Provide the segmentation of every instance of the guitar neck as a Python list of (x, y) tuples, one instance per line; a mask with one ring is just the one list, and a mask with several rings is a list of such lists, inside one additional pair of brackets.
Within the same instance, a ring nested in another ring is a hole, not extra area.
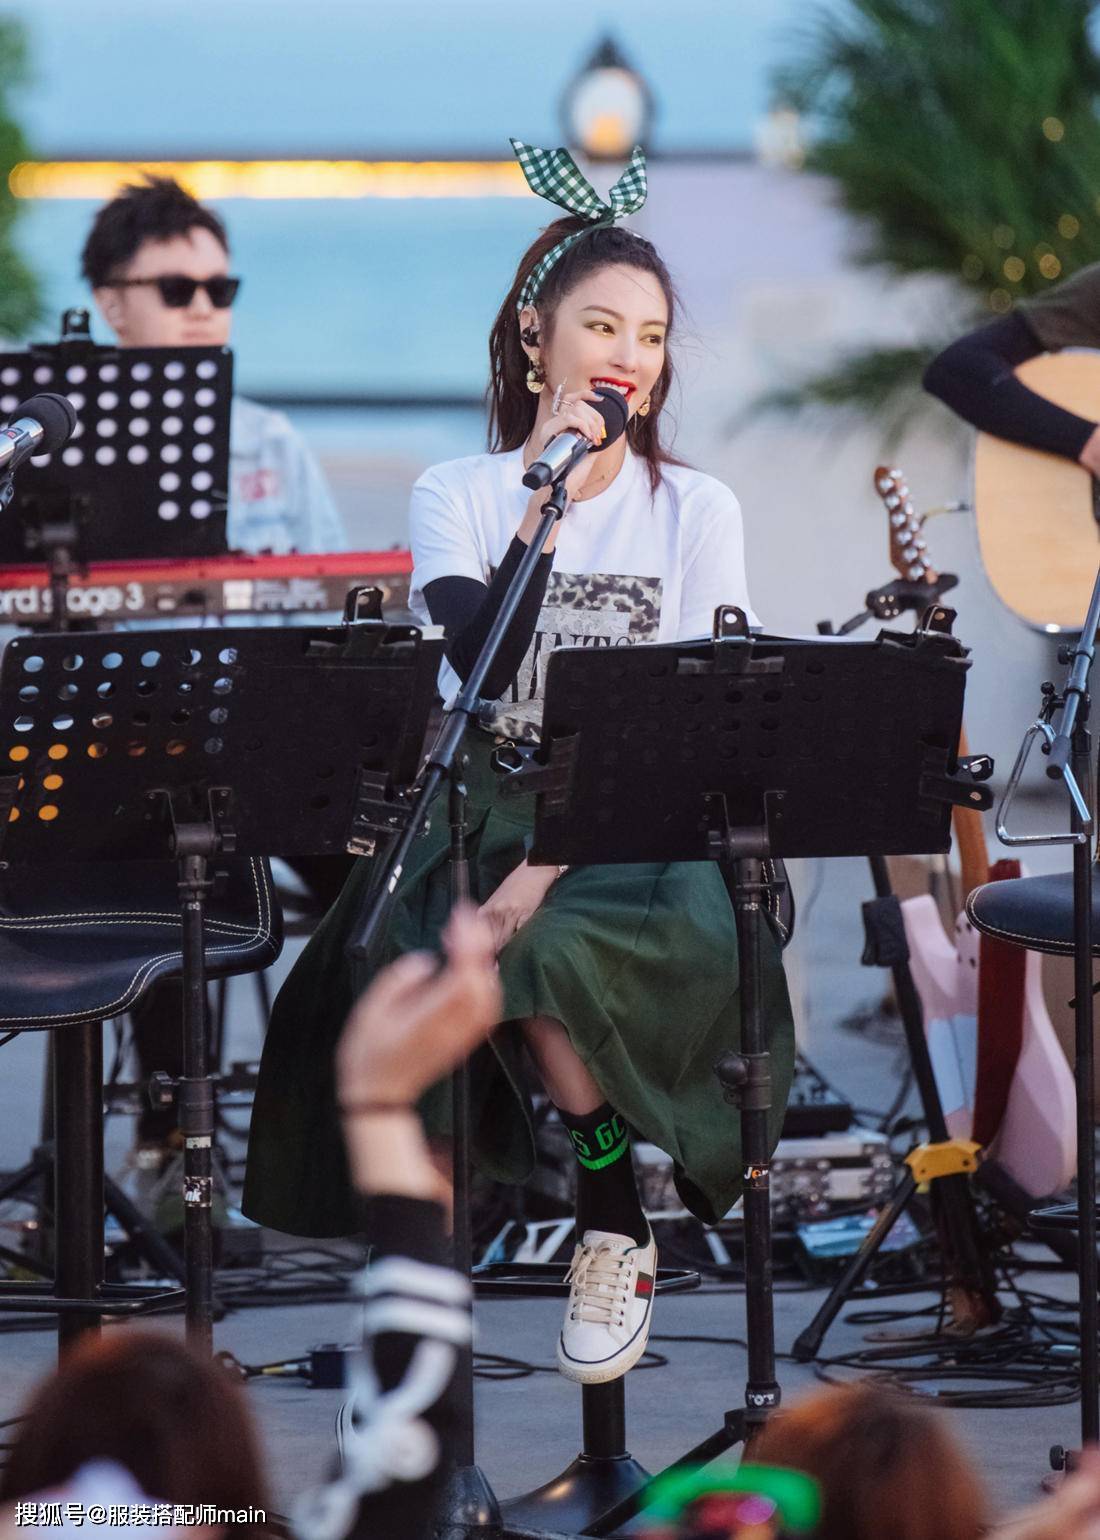
[[(916, 512), (907, 483), (900, 469), (880, 465), (874, 470), (873, 485), (887, 512), (891, 563), (897, 573), (908, 584), (927, 588), (929, 603), (937, 600), (940, 575), (931, 565), (923, 533), (924, 517)], [(952, 813), (954, 833), (960, 856), (963, 897), (988, 881), (989, 857), (981, 815), (974, 809), (955, 806)], [(968, 753), (965, 731), (961, 731), (958, 751), (961, 756)]]
[[(960, 857), (962, 895), (964, 900), (969, 893), (989, 880), (989, 855), (981, 813), (975, 809), (956, 806), (952, 810), (953, 831)], [(960, 732), (959, 755), (967, 755), (968, 749), (965, 728)]]

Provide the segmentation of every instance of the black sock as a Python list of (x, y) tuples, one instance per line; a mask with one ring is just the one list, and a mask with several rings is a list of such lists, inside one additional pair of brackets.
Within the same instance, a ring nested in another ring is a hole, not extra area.
[(560, 1119), (570, 1135), (578, 1164), (577, 1177), (576, 1225), (577, 1240), (581, 1241), (586, 1230), (595, 1229), (630, 1236), (641, 1245), (648, 1242), (649, 1230), (638, 1193), (630, 1152), (629, 1138), (624, 1124), (610, 1104), (606, 1102), (593, 1112), (580, 1116), (558, 1109)]

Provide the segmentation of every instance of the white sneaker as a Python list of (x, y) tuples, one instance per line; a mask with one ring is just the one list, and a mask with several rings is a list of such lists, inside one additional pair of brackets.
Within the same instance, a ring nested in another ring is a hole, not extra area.
[(656, 1244), (650, 1231), (648, 1244), (641, 1246), (629, 1236), (589, 1229), (576, 1249), (567, 1277), (571, 1290), (557, 1352), (558, 1367), (565, 1377), (583, 1384), (599, 1384), (624, 1375), (644, 1353), (649, 1333), (656, 1267)]

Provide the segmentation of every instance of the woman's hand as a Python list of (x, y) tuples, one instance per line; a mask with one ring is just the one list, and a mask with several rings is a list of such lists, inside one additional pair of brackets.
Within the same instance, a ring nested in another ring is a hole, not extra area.
[(352, 1010), (339, 1043), (336, 1058), (338, 1100), (345, 1109), (364, 1102), (412, 1106), (424, 1090), (444, 1076), (484, 1038), (498, 1019), (501, 1001), (492, 931), (469, 905), (454, 910), (442, 939), (447, 961), (440, 970), (433, 955), (421, 952), (407, 954), (382, 971)]
[[(604, 419), (591, 403), (601, 399), (596, 391), (587, 388), (569, 392), (562, 391), (556, 403), (556, 409), (541, 427), (534, 430), (529, 443), (534, 452), (529, 463), (536, 459), (557, 434), (566, 431), (576, 431), (585, 435), (595, 447), (604, 442), (607, 431)], [(584, 490), (591, 478), (598, 476), (603, 480), (607, 465), (600, 469), (601, 456), (585, 455), (566, 477), (566, 489), (570, 498), (574, 499)], [(544, 506), (553, 489), (548, 486), (533, 493), (517, 533), (522, 542), (529, 545), (537, 530)], [(543, 549), (547, 554), (555, 548), (561, 523), (555, 523)]]
[(591, 388), (582, 390), (563, 392), (557, 402), (555, 412), (533, 436), (538, 452), (542, 452), (559, 433), (567, 431), (577, 431), (585, 435), (593, 445), (601, 443), (606, 436), (606, 425), (602, 416), (591, 403), (601, 399)]
[(490, 925), (495, 952), (499, 953), (513, 936), (538, 908), (558, 875), (557, 866), (532, 866), (525, 862), (509, 874), (477, 913)]

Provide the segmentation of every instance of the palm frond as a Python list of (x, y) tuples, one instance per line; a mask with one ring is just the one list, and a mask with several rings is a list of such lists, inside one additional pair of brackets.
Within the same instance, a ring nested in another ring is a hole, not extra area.
[(0, 336), (16, 339), (25, 337), (33, 326), (43, 319), (38, 281), (20, 254), (13, 238), (13, 229), (22, 210), (10, 189), (9, 178), (13, 167), (30, 156), (29, 146), (8, 108), (9, 94), (25, 80), (27, 72), (25, 36), (21, 23), (10, 17), (0, 17)]
[[(1039, 292), (1086, 264), (1100, 259), (1100, 65), (1089, 34), (1097, 0), (852, 0), (843, 14), (819, 8), (792, 34), (790, 59), (774, 79), (777, 92), (805, 115), (814, 136), (807, 164), (833, 179), (843, 206), (858, 219), (863, 239), (858, 259), (901, 275), (933, 272), (951, 275), (987, 313), (1004, 313), (1016, 299)], [(905, 381), (905, 355), (911, 359), (908, 381), (915, 391), (922, 349), (867, 350), (793, 391), (791, 402), (855, 406), (875, 413), (891, 411), (895, 390), (876, 391), (883, 376)]]

